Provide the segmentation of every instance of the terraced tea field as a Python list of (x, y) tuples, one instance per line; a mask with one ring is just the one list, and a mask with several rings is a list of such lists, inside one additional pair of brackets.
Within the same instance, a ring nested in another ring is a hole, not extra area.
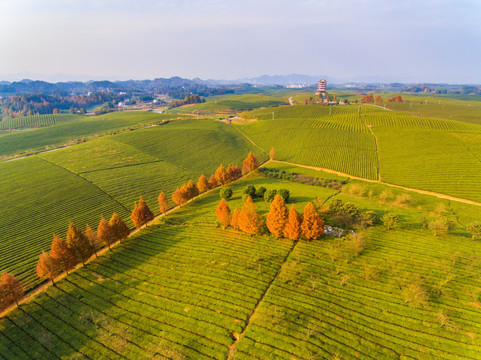
[[(28, 130), (18, 131), (2, 134), (0, 136), (0, 157), (4, 158), (19, 154), (26, 154), (46, 150), (60, 146), (73, 144), (86, 139), (95, 137), (125, 129), (136, 128), (153, 123), (159, 123), (173, 118), (172, 114), (163, 114), (136, 112), (117, 112), (93, 117), (78, 116), (62, 115), (54, 116), (55, 121), (49, 126)], [(24, 119), (14, 119), (21, 122)], [(32, 121), (37, 121), (34, 116)], [(63, 121), (56, 121), (61, 118)], [(187, 118), (181, 116), (178, 118)]]
[(246, 94), (244, 95), (237, 95), (219, 96), (212, 99), (209, 97), (205, 103), (191, 105), (175, 108), (168, 110), (169, 113), (183, 113), (187, 114), (194, 113), (198, 114), (223, 113), (234, 113), (237, 111), (243, 111), (265, 107), (284, 105), (289, 104), (285, 99), (278, 97), (256, 94)]
[(331, 108), (316, 106), (305, 106), (301, 105), (279, 108), (274, 110), (266, 109), (255, 111), (241, 115), (248, 117), (256, 117), (258, 121), (236, 127), (266, 152), (273, 146), (275, 148), (277, 159), (301, 164), (332, 169), (368, 179), (377, 179), (377, 159), (375, 138), (359, 118), (357, 111), (354, 107), (341, 107)]
[(359, 117), (358, 106), (324, 107), (316, 105), (308, 106), (299, 105), (275, 109), (261, 109), (241, 114), (246, 118), (254, 118), (258, 120), (235, 127), (266, 152), (274, 145), (277, 160), (330, 169), (368, 179), (378, 179), (378, 173), (383, 182), (436, 192), (481, 202), (481, 193), (478, 185), (481, 175), (481, 144), (478, 140), (481, 134), (481, 126), (470, 123), (444, 119), (421, 117), (398, 112), (393, 112), (374, 107), (363, 105)]
[[(150, 358), (191, 359), (388, 359), (411, 358), (434, 359), (478, 359), (481, 352), (480, 267), (481, 243), (469, 239), (462, 225), (450, 235), (435, 237), (421, 226), (422, 219), (442, 202), (449, 207), (449, 203), (432, 197), (414, 194), (410, 203), (402, 207), (379, 202), (378, 195), (386, 189), (383, 185), (353, 182), (366, 190), (363, 196), (351, 196), (348, 188), (337, 196), (354, 203), (361, 209), (374, 209), (379, 216), (388, 211), (397, 213), (402, 220), (399, 229), (387, 231), (379, 224), (364, 232), (365, 247), (358, 256), (344, 257), (343, 241), (330, 237), (315, 241), (294, 243), (267, 236), (250, 237), (240, 232), (216, 228), (214, 210), (219, 201), (217, 191), (201, 197), (115, 247), (99, 259), (76, 271), (36, 298), (0, 319), (0, 353), (4, 359), (57, 358), (114, 358), (145, 359)], [(246, 184), (291, 190), (292, 201), (298, 209), (318, 195), (326, 199), (337, 191), (262, 177), (254, 177), (233, 185), (234, 197), (228, 202), (232, 210), (241, 204), (240, 191)], [(417, 284), (429, 295), (424, 306), (411, 306), (405, 299), (406, 288), (413, 283)], [(481, 217), (481, 208), (464, 204), (456, 204), (456, 215), (462, 224), (468, 221), (464, 214)], [(269, 204), (258, 200), (255, 205), (260, 213), (265, 214)], [(341, 249), (337, 256), (331, 249)]]
[(28, 289), (40, 282), (35, 273), (35, 265), (42, 250), (48, 250), (54, 232), (64, 237), (70, 219), (83, 229), (86, 223), (95, 229), (101, 216), (108, 217), (115, 211), (131, 225), (129, 216), (135, 202), (142, 195), (155, 214), (159, 213), (157, 199), (159, 192), (165, 191), (170, 201), (174, 189), (191, 179), (196, 181), (203, 171), (209, 176), (222, 162), (226, 165), (233, 163), (240, 164), (251, 148), (261, 161), (266, 158), (234, 129), (218, 122), (197, 120), (169, 124), (103, 137), (65, 149), (13, 161), (0, 163), (0, 197), (3, 203), (0, 213), (0, 226), (3, 230), (0, 242), (0, 271), (8, 271), (20, 277)]
[(64, 122), (75, 121), (81, 119), (82, 117), (77, 115), (65, 114), (47, 114), (49, 115), (44, 115), (24, 116), (16, 118), (5, 118), (0, 121), (0, 130), (12, 130), (31, 129), (35, 128), (55, 125)]

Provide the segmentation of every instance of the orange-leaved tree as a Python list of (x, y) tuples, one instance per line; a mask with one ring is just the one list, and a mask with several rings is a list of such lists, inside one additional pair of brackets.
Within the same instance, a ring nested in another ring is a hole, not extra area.
[(116, 240), (115, 233), (113, 229), (109, 223), (102, 217), (99, 223), (97, 231), (97, 239), (101, 241), (106, 245), (107, 245), (110, 251), (111, 248), (111, 244), (115, 242)]
[(274, 147), (272, 147), (269, 153), (269, 156), (270, 160), (274, 160), (276, 156), (276, 153)]
[(188, 201), (190, 198), (190, 193), (189, 189), (186, 184), (183, 184), (180, 188), (180, 192), (182, 196), (184, 203)]
[(199, 195), (199, 189), (198, 189), (196, 184), (191, 180), (189, 180), (186, 186), (188, 199), (191, 199)]
[(158, 197), (159, 208), (161, 213), (164, 214), (167, 212), (169, 206), (167, 197), (164, 192), (160, 192), (159, 196)]
[(226, 170), (222, 164), (218, 167), (218, 168), (215, 173), (215, 178), (217, 183), (221, 185), (222, 185), (226, 184), (230, 182), (230, 178)]
[(236, 165), (230, 165), (226, 170), (231, 181), (233, 181), (241, 177), (242, 176), (242, 172), (240, 168)]
[(209, 182), (204, 174), (202, 174), (199, 178), (197, 183), (197, 187), (200, 193), (202, 193), (208, 191), (210, 188)]
[(283, 236), (285, 226), (288, 220), (288, 213), (283, 197), (279, 195), (275, 195), (274, 199), (271, 204), (269, 213), (267, 215), (267, 219), (266, 223), (267, 227), (271, 233), (275, 235), (276, 238), (279, 238)]
[(43, 253), (39, 256), (39, 260), (36, 267), (37, 275), (41, 278), (46, 278), (52, 281), (52, 284), (55, 285), (54, 278), (60, 273), (60, 269), (58, 265), (50, 255), (45, 252), (41, 252)]
[(225, 199), (221, 199), (221, 200), (215, 212), (217, 216), (219, 223), (224, 227), (222, 228), (226, 228), (229, 226), (230, 222), (230, 209)]
[(154, 219), (154, 215), (147, 205), (142, 196), (140, 196), (139, 201), (139, 203), (135, 205), (134, 209), (131, 214), (131, 219), (134, 224), (134, 225), (137, 229), (146, 224), (150, 221)]
[(284, 232), (284, 236), (292, 240), (297, 240), (300, 238), (301, 232), (301, 221), (299, 216), (296, 210), (294, 205), (292, 205), (290, 210), (289, 212), (288, 221), (285, 227)]
[(308, 203), (304, 209), (303, 218), (301, 226), (301, 229), (303, 237), (308, 240), (317, 239), (321, 237), (324, 233), (324, 228), (323, 230), (324, 223), (316, 211), (312, 203)]
[(375, 98), (375, 102), (378, 102), (376, 103), (381, 102), (382, 102), (382, 98), (381, 95), (379, 95)]
[(182, 206), (185, 202), (187, 200), (185, 200), (183, 195), (180, 189), (179, 190), (178, 186), (172, 195), (172, 199), (177, 205)]
[(54, 233), (53, 235), (53, 239), (51, 247), (51, 250), (49, 254), (60, 270), (65, 271), (68, 275), (68, 271), (75, 267), (77, 262), (74, 254), (72, 250), (68, 246), (67, 242)]
[(95, 231), (87, 224), (86, 227), (85, 234), (92, 248), (92, 250), (95, 254), (95, 255), (98, 259), (97, 252), (97, 235)]
[(15, 276), (8, 273), (2, 273), (0, 277), (0, 311), (5, 309), (14, 303), (18, 306), (19, 301), (21, 300), (24, 294), (24, 288), (22, 284)]
[(218, 185), (215, 175), (216, 174), (212, 174), (208, 181), (209, 185), (209, 186), (211, 189), (217, 187)]
[(243, 162), (242, 173), (245, 174), (250, 172), (253, 171), (259, 167), (259, 164), (257, 159), (253, 153), (251, 152), (249, 152), (249, 153)]
[(120, 216), (115, 213), (114, 212), (109, 222), (109, 224), (113, 231), (115, 240), (122, 240), (126, 239), (129, 235), (130, 234), (130, 230), (126, 223), (120, 218)]
[(234, 228), (235, 230), (239, 230), (239, 224), (238, 226), (239, 220), (239, 216), (240, 212), (239, 209), (236, 208), (231, 218), (230, 226)]
[(85, 266), (85, 262), (92, 254), (92, 248), (90, 243), (85, 234), (76, 226), (70, 221), (66, 237), (66, 241), (68, 246), (73, 252), (76, 258), (76, 260), (82, 262)]
[(255, 210), (255, 206), (252, 199), (249, 195), (245, 201), (243, 206), (239, 214), (238, 227), (243, 231), (250, 235), (260, 234), (261, 222), (260, 218)]

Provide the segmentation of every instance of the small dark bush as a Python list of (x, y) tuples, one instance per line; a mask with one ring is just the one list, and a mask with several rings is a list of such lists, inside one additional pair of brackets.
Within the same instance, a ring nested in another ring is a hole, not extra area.
[(264, 193), (264, 198), (265, 202), (272, 202), (274, 198), (277, 193), (277, 191), (275, 190), (266, 190), (265, 195)]
[(233, 193), (232, 189), (231, 189), (227, 187), (220, 189), (219, 193), (220, 197), (225, 199), (226, 200), (230, 199), (231, 198)]

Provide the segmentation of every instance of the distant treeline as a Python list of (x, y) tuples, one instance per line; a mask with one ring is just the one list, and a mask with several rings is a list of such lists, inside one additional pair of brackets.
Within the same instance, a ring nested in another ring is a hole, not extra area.
[(205, 99), (201, 98), (198, 94), (194, 94), (192, 95), (187, 96), (182, 100), (173, 100), (169, 107), (169, 108), (173, 108), (178, 107), (183, 105), (192, 104), (196, 104), (205, 102)]
[(102, 103), (115, 101), (119, 95), (104, 92), (90, 94), (89, 96), (83, 95), (66, 96), (38, 94), (32, 94), (16, 95), (0, 99), (0, 103), (4, 117), (15, 117), (31, 115), (56, 113), (60, 110), (79, 109)]

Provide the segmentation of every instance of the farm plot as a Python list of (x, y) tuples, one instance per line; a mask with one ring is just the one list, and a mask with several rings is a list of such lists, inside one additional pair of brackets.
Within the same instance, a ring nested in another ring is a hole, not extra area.
[(69, 114), (49, 114), (45, 115), (24, 116), (16, 118), (6, 118), (0, 121), (0, 130), (10, 130), (29, 129), (54, 125), (64, 122), (79, 120), (81, 116)]
[(74, 120), (58, 123), (51, 126), (25, 131), (21, 131), (0, 135), (0, 156), (11, 156), (24, 153), (28, 153), (36, 151), (47, 150), (52, 147), (72, 144), (111, 132), (119, 131), (128, 128), (138, 127), (144, 124), (149, 124), (155, 122), (160, 122), (172, 118), (172, 115), (136, 112), (114, 113), (101, 116), (89, 117), (76, 116)]
[(232, 333), (241, 331), (257, 302), (279, 269), (281, 263), (292, 245), (290, 241), (273, 241), (261, 237), (251, 238), (238, 232), (226, 237), (224, 232), (211, 225), (154, 227), (116, 247), (114, 251), (100, 261), (90, 264), (59, 283), (56, 288), (52, 287), (44, 294), (1, 320), (0, 353), (8, 358), (42, 358), (82, 356), (93, 358), (118, 358), (141, 359), (158, 356), (168, 358), (225, 359), (232, 343)]
[(403, 128), (413, 128), (428, 129), (443, 130), (461, 132), (468, 132), (481, 133), (481, 126), (452, 120), (430, 118), (415, 116), (397, 112), (391, 112), (375, 113), (370, 112), (361, 115), (365, 123), (375, 128), (380, 127)]
[(62, 168), (36, 157), (0, 163), (0, 197), (2, 201), (2, 206), (0, 210), (0, 227), (2, 231), (0, 243), (0, 271), (8, 271), (19, 277), (28, 289), (40, 282), (35, 272), (35, 265), (42, 250), (49, 250), (53, 232), (64, 237), (70, 219), (83, 228), (87, 222), (93, 227), (97, 226), (101, 213), (109, 217), (114, 211), (126, 219), (130, 213), (116, 201), (92, 184)]
[[(267, 152), (273, 145), (276, 151), (276, 158), (280, 160), (327, 168), (370, 179), (377, 179), (377, 160), (375, 139), (356, 114), (349, 110), (337, 109), (333, 112), (346, 110), (346, 113), (334, 114), (329, 115), (329, 109), (307, 107), (299, 106), (292, 106), (287, 109), (297, 108), (300, 112), (298, 117), (288, 118), (281, 118), (277, 120), (260, 120), (265, 115), (259, 114), (259, 121), (236, 127), (255, 143)], [(313, 117), (303, 117), (308, 111), (312, 114), (318, 113)], [(288, 116), (295, 116), (295, 111), (289, 110), (294, 112)]]
[[(6, 359), (74, 357), (143, 359), (151, 357), (169, 358), (222, 359), (238, 359), (311, 359), (315, 358), (376, 359), (422, 358), (427, 359), (478, 359), (480, 354), (481, 316), (479, 301), (481, 244), (471, 240), (462, 231), (437, 238), (421, 226), (422, 218), (441, 200), (416, 193), (408, 207), (398, 207), (377, 201), (378, 195), (387, 188), (380, 184), (355, 182), (375, 191), (372, 196), (350, 196), (347, 190), (336, 196), (354, 203), (361, 209), (375, 209), (378, 215), (391, 210), (403, 219), (398, 229), (387, 231), (379, 224), (363, 232), (366, 245), (358, 256), (351, 257), (332, 251), (344, 241), (330, 237), (318, 241), (294, 243), (265, 236), (248, 237), (240, 232), (216, 228), (214, 210), (219, 201), (217, 191), (199, 198), (120, 244), (99, 259), (69, 275), (43, 294), (0, 319), (0, 354)], [(288, 189), (298, 210), (315, 197), (337, 194), (333, 190), (262, 177), (252, 177), (232, 185), (234, 196), (228, 203), (232, 210), (241, 203), (240, 190), (247, 185)], [(417, 284), (428, 294), (425, 305), (413, 306), (405, 297), (408, 284)], [(255, 207), (264, 215), (270, 205), (258, 199)], [(473, 214), (481, 215), (479, 208), (459, 203)], [(457, 214), (461, 222), (466, 222), (465, 216)]]
[[(481, 160), (474, 154), (479, 153), (480, 145), (475, 142), (465, 143), (459, 138), (468, 139), (474, 139), (471, 134), (467, 135), (454, 134), (449, 132), (423, 129), (410, 130), (406, 129), (376, 128), (374, 130), (379, 142), (379, 156), (381, 175), (383, 181), (419, 189), (428, 190), (476, 201), (481, 201)], [(472, 150), (466, 147), (470, 146)]]
[[(40, 283), (35, 274), (35, 264), (42, 250), (48, 251), (54, 232), (63, 237), (70, 219), (83, 229), (86, 223), (95, 229), (101, 217), (109, 218), (115, 211), (132, 227), (129, 216), (135, 202), (142, 195), (154, 213), (159, 214), (157, 199), (160, 191), (165, 191), (172, 207), (171, 195), (175, 188), (192, 179), (196, 181), (203, 171), (209, 176), (223, 162), (226, 166), (231, 163), (241, 164), (243, 159), (253, 146), (234, 129), (218, 122), (201, 120), (180, 125), (171, 124), (108, 136), (65, 149), (0, 164), (1, 184), (0, 195), (5, 205), (0, 212), (0, 224), (5, 230), (1, 240), (0, 271), (6, 270), (20, 277), (28, 288)], [(261, 162), (266, 156), (255, 151)]]

